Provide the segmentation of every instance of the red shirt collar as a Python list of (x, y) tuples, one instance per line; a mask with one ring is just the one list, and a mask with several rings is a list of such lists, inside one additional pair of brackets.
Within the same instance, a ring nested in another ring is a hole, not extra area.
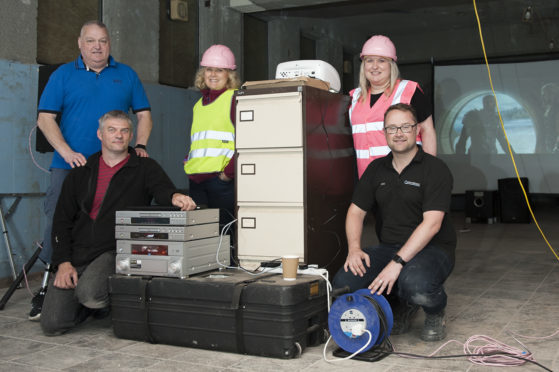
[(208, 88), (201, 90), (203, 100), (203, 104), (209, 104), (213, 102), (223, 93), (229, 89), (225, 88), (221, 90), (212, 90)]

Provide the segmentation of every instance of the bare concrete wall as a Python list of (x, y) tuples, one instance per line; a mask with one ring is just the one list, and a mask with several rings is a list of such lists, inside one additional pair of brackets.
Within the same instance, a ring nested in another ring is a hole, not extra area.
[(77, 41), (82, 25), (88, 21), (98, 19), (99, 11), (99, 4), (98, 0), (83, 0), (79, 2), (72, 0), (41, 0), (38, 5), (37, 16), (37, 63), (50, 65), (61, 64), (76, 59), (79, 54)]
[(0, 58), (27, 63), (36, 63), (37, 34), (37, 25), (36, 21), (38, 0), (11, 0), (2, 2), (2, 8), (0, 12), (0, 38), (2, 47), (0, 49)]
[[(30, 154), (28, 140), (35, 125), (37, 97), (38, 66), (33, 64), (25, 64), (0, 60), (0, 134), (0, 168), (2, 172), (0, 179), (0, 193), (36, 193), (45, 192), (48, 179), (48, 175), (33, 164)], [(41, 241), (44, 227), (43, 201), (41, 197), (24, 197), (14, 210), (6, 219), (8, 232), (7, 236), (10, 240), (16, 271), (31, 257), (36, 248), (32, 241)], [(0, 278), (9, 277), (11, 273), (5, 241), (2, 239), (0, 243)], [(1, 206), (6, 216), (7, 212), (11, 207), (16, 199), (11, 196), (2, 196), (0, 200)], [(50, 161), (50, 155), (39, 154), (34, 152), (36, 162), (43, 168), (48, 168)], [(34, 136), (31, 134), (31, 147), (34, 148)], [(35, 271), (40, 266), (36, 264)]]
[[(394, 32), (391, 36), (398, 50), (398, 63), (405, 63), (429, 61), (432, 56), (437, 61), (464, 59), (475, 59), (482, 58), (483, 53), (477, 26), (473, 24), (471, 28), (456, 30), (448, 30), (444, 32), (419, 33), (410, 40), (409, 35)], [(544, 54), (550, 52), (547, 38), (541, 33), (528, 32), (529, 26), (525, 25), (496, 26), (486, 23), (483, 27), (483, 33), (486, 52), (489, 58), (503, 56), (514, 56), (532, 54)]]
[(188, 21), (171, 20), (168, 11), (169, 0), (160, 0), (159, 25), (159, 83), (186, 88), (193, 86), (194, 77), (198, 67), (198, 0), (188, 0)]
[(274, 79), (277, 65), (282, 62), (300, 59), (300, 26), (298, 20), (282, 19), (279, 19), (268, 22), (268, 51), (269, 55), (268, 64), (269, 78)]
[(317, 41), (317, 49), (316, 53), (317, 59), (327, 61), (336, 69), (341, 80), (343, 71), (343, 46), (338, 42), (329, 38), (323, 37)]
[(115, 59), (131, 66), (138, 74), (142, 81), (153, 82), (158, 82), (159, 62), (159, 2), (152, 0), (121, 0), (117, 1), (103, 0), (103, 20), (111, 33), (111, 53)]
[(194, 106), (201, 96), (200, 92), (196, 90), (173, 87), (157, 84), (145, 84), (146, 93), (151, 104), (154, 126), (151, 134), (148, 148), (150, 156), (157, 160), (178, 188), (186, 190), (189, 186), (188, 179), (183, 168), (183, 161), (190, 147), (190, 133)]
[(199, 43), (200, 59), (205, 50), (213, 44), (222, 44), (228, 46), (235, 55), (237, 67), (237, 71), (242, 75), (243, 67), (242, 55), (243, 25), (243, 14), (229, 8), (229, 1), (210, 1), (211, 6), (206, 6), (206, 1), (199, 0)]

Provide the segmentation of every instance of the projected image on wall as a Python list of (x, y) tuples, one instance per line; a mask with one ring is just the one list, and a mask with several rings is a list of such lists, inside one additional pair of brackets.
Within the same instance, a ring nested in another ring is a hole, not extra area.
[(507, 133), (506, 137), (502, 130), (495, 100), (490, 91), (485, 94), (481, 94), (471, 99), (460, 109), (451, 125), (450, 140), (456, 154), (480, 153), (495, 154), (505, 154), (508, 150), (507, 138), (514, 153), (534, 153), (536, 141), (535, 121), (519, 102), (505, 94), (496, 93), (503, 122)]
[[(439, 136), (440, 152), (446, 154), (457, 154), (480, 153), (501, 154), (505, 153), (506, 143), (496, 115), (495, 102), (489, 87), (489, 82), (485, 65), (453, 65), (451, 66), (435, 66), (435, 109), (436, 125)], [(559, 150), (557, 139), (559, 135), (559, 84), (549, 80), (557, 79), (555, 71), (559, 71), (559, 61), (552, 61), (496, 64), (491, 65), (497, 97), (507, 135), (514, 152), (519, 154), (548, 153)]]
[[(495, 189), (499, 178), (516, 177), (514, 167), (510, 158), (507, 141), (501, 127), (485, 64), (465, 64), (461, 65), (434, 65), (434, 113), (438, 144), (438, 155), (447, 162), (455, 178), (455, 192), (471, 189)], [(559, 108), (559, 60), (490, 64), (494, 89), (507, 137), (521, 175), (529, 177), (535, 192), (550, 193), (559, 193)]]

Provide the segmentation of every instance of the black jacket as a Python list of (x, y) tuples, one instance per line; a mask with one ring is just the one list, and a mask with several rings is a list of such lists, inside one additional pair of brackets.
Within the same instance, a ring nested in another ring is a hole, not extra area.
[(52, 263), (55, 267), (61, 263), (69, 261), (74, 267), (88, 264), (101, 254), (107, 251), (115, 251), (116, 242), (115, 237), (115, 211), (135, 206), (149, 206), (154, 197), (157, 204), (164, 205), (171, 205), (172, 194), (179, 192), (175, 187), (170, 179), (158, 163), (150, 158), (142, 158), (137, 156), (134, 149), (129, 148), (130, 157), (128, 161), (112, 178), (106, 192), (96, 219), (92, 220), (89, 216), (95, 193), (101, 152), (94, 154), (88, 158), (86, 165), (72, 169), (64, 181), (62, 189), (54, 215), (52, 235), (53, 245)]

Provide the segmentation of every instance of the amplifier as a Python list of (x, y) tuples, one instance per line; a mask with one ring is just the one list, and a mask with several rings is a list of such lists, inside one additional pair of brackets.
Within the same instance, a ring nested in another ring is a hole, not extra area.
[(117, 240), (116, 273), (128, 275), (144, 275), (184, 278), (199, 273), (217, 269), (221, 266), (216, 262), (216, 256), (219, 248), (219, 262), (223, 265), (229, 265), (230, 257), (230, 243), (229, 236), (225, 234), (219, 247), (220, 237), (181, 242), (169, 241), (127, 240)]
[(215, 208), (210, 209), (204, 209), (189, 211), (163, 210), (125, 210), (116, 212), (116, 224), (135, 225), (177, 225), (182, 226), (215, 223), (219, 223), (219, 209)]
[(219, 223), (210, 223), (201, 225), (181, 226), (134, 225), (115, 225), (115, 239), (132, 239), (155, 240), (165, 240), (186, 241), (214, 237), (219, 236)]

